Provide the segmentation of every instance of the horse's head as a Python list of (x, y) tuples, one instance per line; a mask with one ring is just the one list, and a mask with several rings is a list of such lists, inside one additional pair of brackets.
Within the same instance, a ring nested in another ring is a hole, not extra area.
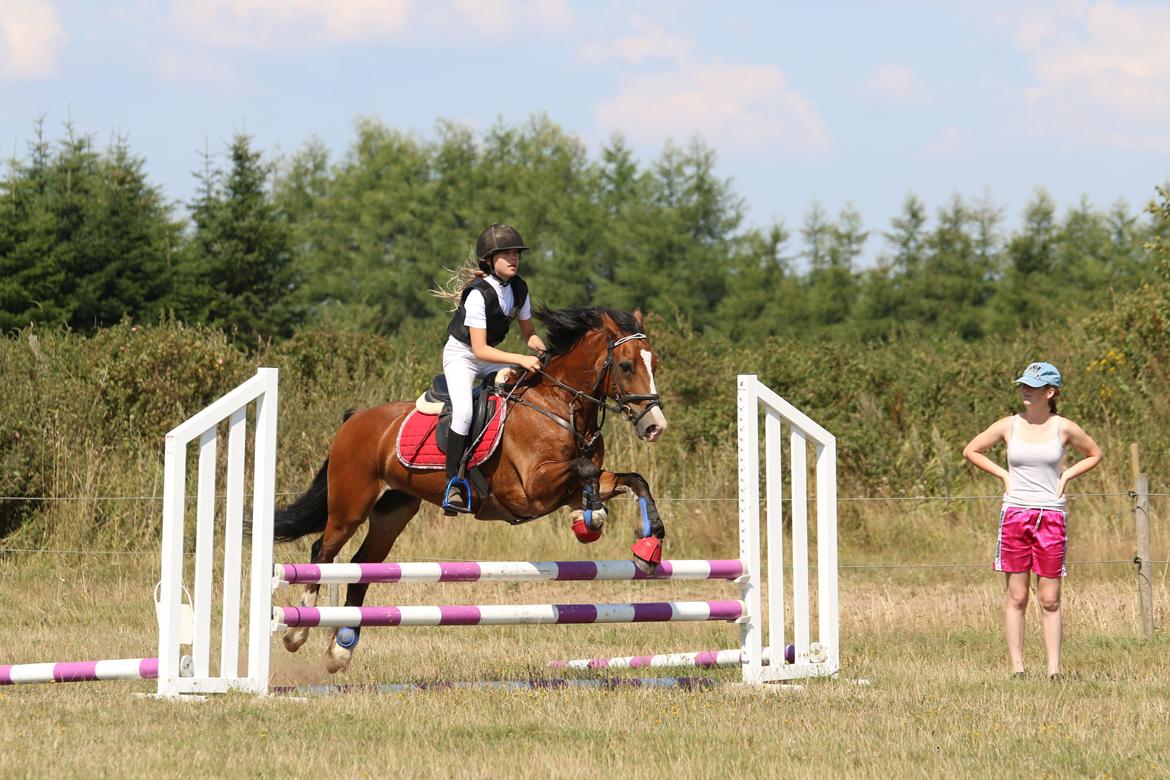
[(648, 338), (642, 331), (643, 321), (641, 312), (637, 309), (629, 315), (635, 323), (635, 328), (624, 327), (611, 317), (609, 322), (616, 327), (608, 332), (606, 366), (601, 369), (609, 375), (600, 377), (606, 386), (603, 392), (617, 403), (622, 412), (633, 425), (639, 438), (649, 442), (655, 442), (667, 428), (667, 422), (656, 386), (655, 373), (660, 362)]
[(655, 374), (659, 361), (648, 338), (642, 331), (643, 320), (640, 311), (626, 312), (597, 307), (592, 309), (542, 310), (536, 316), (549, 327), (549, 349), (555, 355), (563, 355), (570, 364), (575, 357), (582, 362), (583, 374), (588, 376), (593, 386), (588, 390), (594, 398), (612, 400), (617, 406), (617, 410), (633, 424), (638, 437), (648, 442), (655, 442), (666, 429), (667, 423), (655, 382)]

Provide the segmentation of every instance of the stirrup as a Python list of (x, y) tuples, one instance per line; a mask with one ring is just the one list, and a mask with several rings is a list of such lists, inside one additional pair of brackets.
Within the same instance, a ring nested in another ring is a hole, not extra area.
[[(442, 508), (449, 516), (458, 513), (471, 513), (471, 497), (472, 495), (470, 483), (466, 478), (457, 475), (450, 478), (444, 490)], [(450, 494), (453, 488), (462, 490), (462, 497), (465, 502), (462, 506), (450, 502)]]

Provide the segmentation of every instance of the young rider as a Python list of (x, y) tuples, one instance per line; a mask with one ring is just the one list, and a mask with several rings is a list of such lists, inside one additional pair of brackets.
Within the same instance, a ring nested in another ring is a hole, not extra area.
[(519, 233), (507, 224), (492, 224), (480, 235), (476, 244), (477, 269), (464, 269), (460, 276), (466, 280), (459, 294), (459, 303), (448, 327), (449, 337), (443, 352), (443, 367), (451, 400), (452, 412), (446, 455), (447, 483), (443, 508), (447, 514), (470, 511), (470, 498), (460, 487), (467, 484), (457, 478), (473, 414), (473, 385), (477, 379), (512, 365), (533, 372), (541, 367), (540, 357), (507, 352), (496, 348), (504, 339), (513, 319), (517, 320), (526, 345), (537, 354), (547, 349), (531, 323), (531, 306), (527, 285), (518, 273), (521, 253), (527, 249)]

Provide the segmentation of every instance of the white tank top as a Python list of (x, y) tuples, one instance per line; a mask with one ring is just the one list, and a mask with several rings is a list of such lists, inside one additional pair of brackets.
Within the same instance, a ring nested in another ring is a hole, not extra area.
[(1009, 477), (1009, 490), (1004, 496), (1005, 505), (1020, 507), (1065, 510), (1064, 496), (1057, 496), (1064, 450), (1060, 435), (1062, 418), (1057, 417), (1053, 436), (1049, 439), (1037, 442), (1021, 440), (1015, 436), (1018, 414), (1012, 417), (1011, 428), (1007, 444), (1007, 454)]

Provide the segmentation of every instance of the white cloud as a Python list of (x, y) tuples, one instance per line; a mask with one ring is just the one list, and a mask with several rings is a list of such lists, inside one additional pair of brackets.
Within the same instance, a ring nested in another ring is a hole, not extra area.
[(172, 0), (172, 22), (183, 35), (204, 45), (245, 48), (289, 48), (306, 45), (387, 40), (414, 40), (438, 42), (464, 41), (488, 34), (499, 40), (513, 39), (536, 30), (568, 29), (574, 17), (566, 0), (340, 0)]
[(717, 60), (705, 63), (681, 63), (663, 72), (635, 75), (626, 78), (617, 96), (595, 108), (595, 120), (604, 128), (644, 142), (655, 142), (697, 134), (714, 145), (731, 145), (787, 155), (823, 151), (830, 146), (829, 136), (813, 104), (790, 85), (781, 70), (774, 65), (729, 64)]
[(0, 77), (20, 79), (45, 77), (53, 72), (59, 47), (64, 44), (68, 37), (61, 25), (50, 0), (4, 0), (0, 5)]
[(964, 156), (969, 144), (969, 136), (962, 128), (956, 125), (948, 125), (929, 143), (922, 149), (922, 157), (937, 160), (952, 160)]
[(1145, 3), (1120, 6), (1111, 0), (1092, 2), (1066, 2), (1024, 12), (1005, 12), (1017, 47), (1030, 59), (1033, 81), (1025, 95), (1040, 131), (1081, 144), (1170, 151), (1170, 7)]
[(627, 21), (634, 30), (629, 34), (604, 43), (591, 42), (582, 47), (580, 52), (584, 61), (594, 64), (613, 59), (630, 64), (639, 64), (646, 60), (663, 59), (676, 62), (688, 58), (695, 46), (691, 40), (670, 34), (666, 30), (642, 17), (632, 16)]
[(300, 45), (307, 40), (340, 41), (344, 42), (365, 40), (403, 32), (407, 19), (407, 0), (173, 0), (172, 17), (179, 30), (187, 36), (209, 45), (260, 48)]
[(580, 48), (578, 53), (589, 66), (613, 65), (617, 80), (616, 94), (595, 106), (593, 114), (599, 128), (608, 133), (617, 132), (638, 142), (655, 144), (698, 136), (711, 145), (747, 149), (774, 157), (824, 152), (831, 147), (831, 139), (813, 103), (791, 84), (781, 69), (775, 64), (750, 64), (703, 57), (694, 39), (674, 34), (647, 16), (620, 14), (605, 24), (595, 40)]
[(430, 3), (425, 6), (433, 15), (433, 27), (441, 27), (443, 22), (449, 27), (452, 23), (469, 27), (476, 32), (498, 35), (507, 35), (521, 30), (540, 29), (544, 30), (567, 29), (572, 23), (574, 17), (567, 0), (476, 0), (454, 0), (453, 9), (446, 9), (439, 3)]
[(864, 93), (868, 96), (875, 98), (881, 102), (899, 105), (908, 105), (922, 102), (929, 98), (929, 91), (913, 69), (905, 65), (893, 63), (888, 63), (879, 66), (870, 73), (863, 85)]

